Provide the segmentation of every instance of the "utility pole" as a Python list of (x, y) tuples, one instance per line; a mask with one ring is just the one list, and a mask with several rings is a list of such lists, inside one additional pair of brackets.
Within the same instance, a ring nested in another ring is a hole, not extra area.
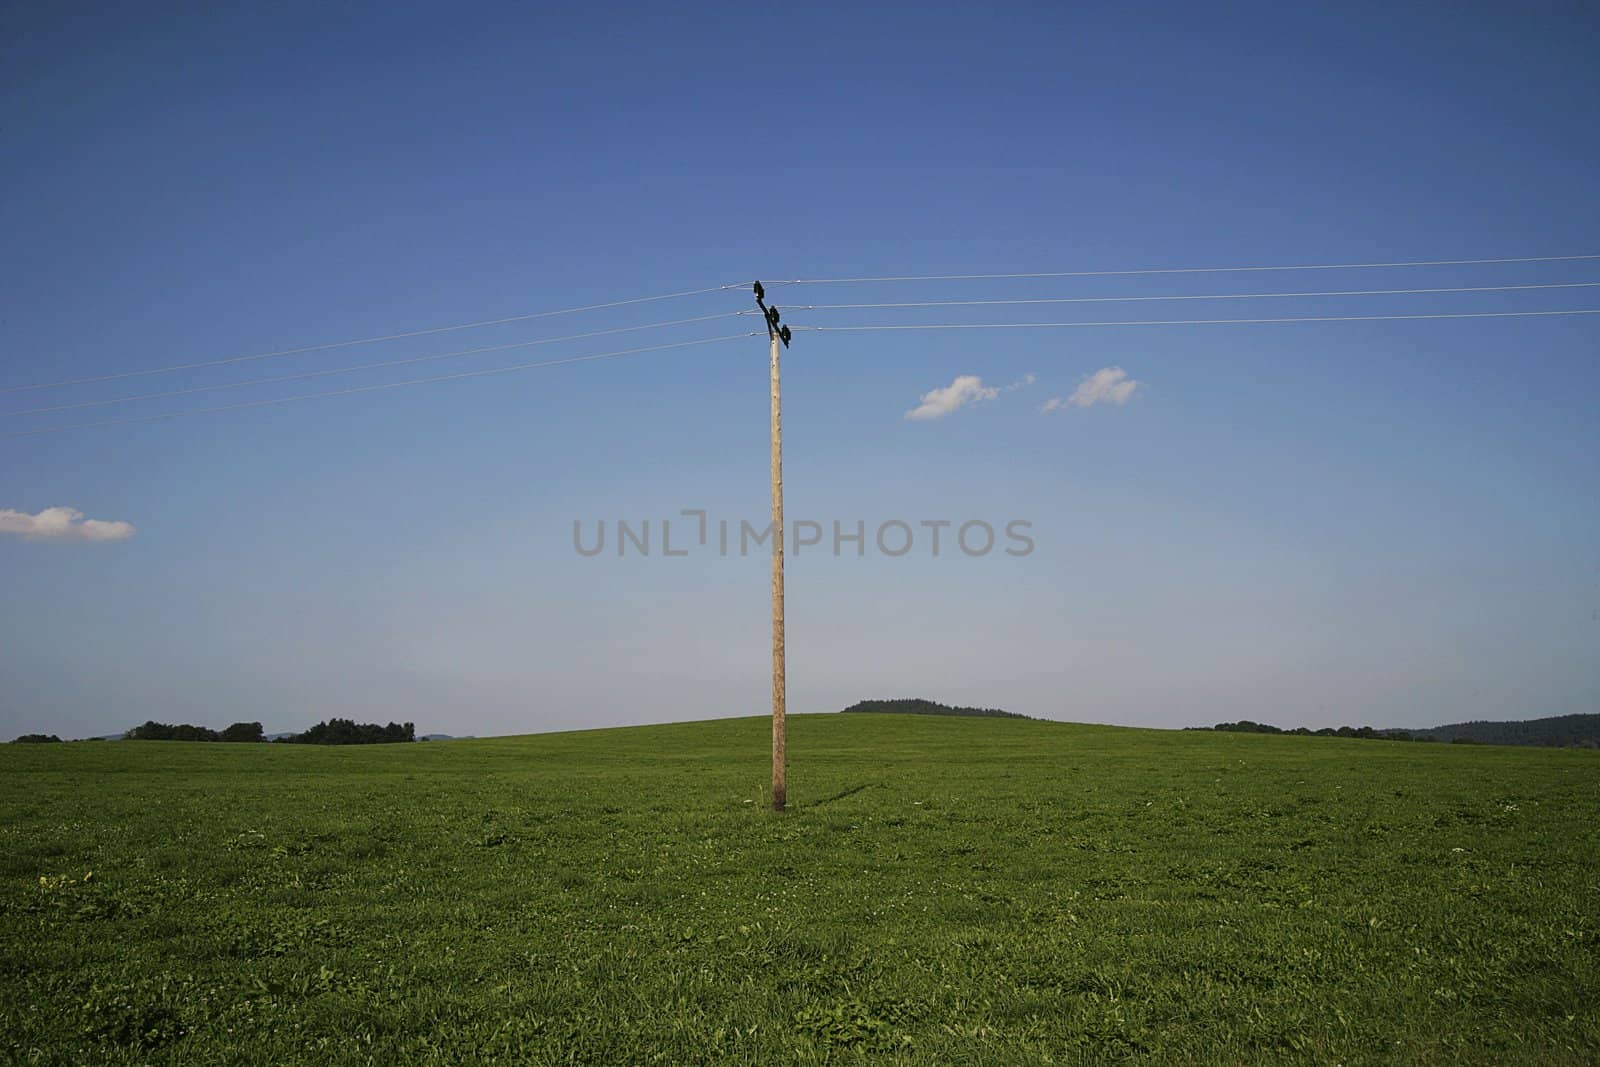
[(772, 618), (772, 807), (775, 812), (784, 812), (786, 803), (786, 681), (784, 603), (784, 539), (780, 375), (780, 346), (787, 348), (791, 337), (789, 326), (779, 326), (780, 315), (777, 307), (765, 305), (763, 287), (757, 280), (753, 287), (755, 299), (765, 319), (769, 335), (770, 371), (771, 530), (773, 538), (771, 584)]

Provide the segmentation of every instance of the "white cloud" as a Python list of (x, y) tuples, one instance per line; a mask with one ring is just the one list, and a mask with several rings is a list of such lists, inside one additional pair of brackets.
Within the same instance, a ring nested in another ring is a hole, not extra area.
[(978, 375), (962, 375), (955, 378), (950, 386), (934, 389), (922, 395), (919, 405), (905, 414), (906, 419), (927, 420), (942, 418), (967, 405), (995, 399), (999, 395), (1026, 388), (1036, 383), (1037, 375), (1031, 372), (1005, 386), (986, 386)]
[(922, 395), (920, 405), (906, 413), (905, 418), (915, 420), (930, 420), (944, 417), (968, 404), (994, 399), (1002, 391), (997, 387), (984, 386), (980, 377), (973, 375), (962, 375), (955, 378), (948, 387), (936, 388)]
[(0, 509), (0, 534), (13, 534), (32, 540), (44, 540), (78, 542), (96, 542), (124, 540), (133, 537), (137, 531), (133, 525), (127, 522), (85, 519), (81, 511), (66, 507), (50, 507), (32, 515), (14, 510)]
[(1085, 408), (1102, 403), (1124, 405), (1142, 383), (1129, 377), (1119, 366), (1103, 368), (1084, 378), (1072, 394), (1064, 399), (1058, 396), (1049, 398), (1039, 409), (1041, 413), (1049, 413), (1067, 406)]

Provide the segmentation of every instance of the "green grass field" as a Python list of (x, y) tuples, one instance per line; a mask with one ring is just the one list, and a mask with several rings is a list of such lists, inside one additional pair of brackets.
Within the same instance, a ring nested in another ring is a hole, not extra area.
[(1600, 1051), (1600, 753), (1118, 729), (1004, 720), (858, 715), (792, 718), (789, 813), (766, 811), (768, 722), (752, 719), (478, 741), (350, 748), (128, 742), (0, 747), (0, 1058), (26, 1063), (941, 1063), (1375, 1063), (1596, 1064)]

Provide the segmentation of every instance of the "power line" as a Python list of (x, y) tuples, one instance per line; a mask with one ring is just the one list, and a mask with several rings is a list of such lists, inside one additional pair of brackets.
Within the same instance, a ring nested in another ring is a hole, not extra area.
[(1600, 281), (1487, 286), (1398, 289), (1207, 294), (1122, 296), (889, 302), (808, 305), (786, 305), (787, 311), (863, 309), (904, 309), (933, 307), (1054, 304), (1258, 299), (1275, 298), (1358, 297), (1367, 296), (1489, 292), (1600, 287)]
[(45, 383), (0, 387), (0, 394), (90, 384), (165, 373), (178, 372), (384, 342), (613, 308), (658, 301), (696, 296), (745, 287), (746, 283), (734, 283), (707, 288), (647, 296), (425, 329), (202, 361)]
[(237, 382), (214, 384), (167, 391), (41, 407), (0, 413), (0, 418), (26, 416), (148, 400), (161, 399), (207, 392), (289, 382), (428, 362), (565, 342), (650, 329), (660, 329), (735, 317), (744, 313), (738, 310), (711, 315), (625, 327), (620, 327), (577, 334), (442, 353)]
[(1296, 265), (1239, 266), (1007, 273), (980, 273), (970, 274), (779, 279), (768, 284), (830, 284), (1002, 279), (1032, 279), (1080, 277), (1212, 273), (1394, 268), (1582, 261), (1600, 259), (1600, 254), (1579, 255), (1414, 261)]
[(362, 386), (316, 393), (258, 400), (152, 415), (90, 423), (73, 424), (0, 434), (4, 439), (75, 430), (98, 428), (166, 420), (182, 417), (356, 394), (404, 387), (495, 375), (627, 356), (636, 354), (744, 339), (761, 334), (752, 332), (642, 347), (630, 349), (430, 377)]
[(1048, 322), (998, 323), (893, 324), (829, 325), (795, 325), (793, 329), (826, 332), (904, 330), (1102, 327), (1145, 326), (1220, 325), (1354, 321), (1373, 321), (1498, 318), (1589, 315), (1600, 314), (1600, 309), (1431, 314), (1295, 317), (1220, 319)]

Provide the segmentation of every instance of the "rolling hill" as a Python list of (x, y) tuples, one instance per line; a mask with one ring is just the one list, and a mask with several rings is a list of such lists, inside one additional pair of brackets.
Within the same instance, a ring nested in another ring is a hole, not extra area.
[(1600, 952), (1592, 889), (1600, 879), (1600, 753), (1084, 726), (990, 717), (856, 713), (791, 717), (788, 813), (766, 810), (770, 724), (766, 717), (435, 744), (315, 746), (172, 743), (0, 746), (0, 1060), (70, 1063), (1104, 1063), (1592, 1064), (1600, 1060)]

